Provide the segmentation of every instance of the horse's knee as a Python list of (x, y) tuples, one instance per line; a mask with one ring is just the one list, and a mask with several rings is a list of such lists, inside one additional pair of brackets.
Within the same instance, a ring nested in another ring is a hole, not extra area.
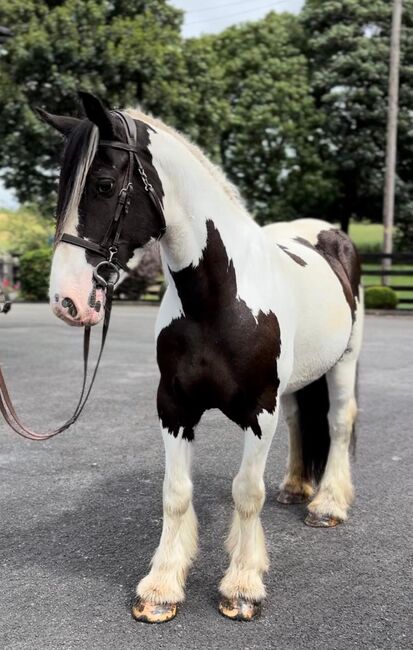
[(173, 516), (183, 516), (188, 509), (192, 499), (192, 481), (187, 477), (183, 477), (178, 480), (172, 480), (169, 478), (165, 478), (163, 492), (163, 505), (165, 512)]
[(238, 474), (234, 479), (232, 489), (232, 493), (235, 506), (237, 510), (240, 514), (249, 515), (260, 512), (262, 508), (265, 498), (265, 486), (262, 478), (258, 479), (247, 476), (249, 475)]

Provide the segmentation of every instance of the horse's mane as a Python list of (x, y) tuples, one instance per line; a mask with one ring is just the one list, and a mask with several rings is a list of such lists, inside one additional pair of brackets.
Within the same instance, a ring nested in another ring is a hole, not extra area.
[(245, 203), (238, 189), (227, 177), (219, 166), (213, 164), (200, 148), (196, 145), (186, 136), (177, 130), (165, 124), (162, 120), (151, 115), (143, 112), (138, 108), (129, 108), (125, 110), (133, 118), (138, 119), (152, 126), (168, 133), (181, 142), (199, 161), (209, 172), (214, 179), (220, 184), (229, 197), (241, 207), (245, 208)]

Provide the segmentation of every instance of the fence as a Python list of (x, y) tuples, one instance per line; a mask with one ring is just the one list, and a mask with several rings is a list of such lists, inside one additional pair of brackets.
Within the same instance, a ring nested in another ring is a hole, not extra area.
[[(368, 286), (385, 284), (384, 279), (387, 279), (386, 285), (392, 288), (398, 294), (399, 306), (403, 308), (409, 307), (413, 308), (413, 252), (388, 254), (380, 253), (369, 253), (361, 254), (363, 280), (366, 287)], [(382, 262), (386, 259), (391, 260), (391, 267), (388, 269), (382, 269)], [(373, 280), (377, 277), (377, 281)]]

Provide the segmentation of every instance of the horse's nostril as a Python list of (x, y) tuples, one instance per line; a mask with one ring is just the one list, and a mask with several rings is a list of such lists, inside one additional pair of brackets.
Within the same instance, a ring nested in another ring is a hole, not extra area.
[(77, 309), (75, 305), (71, 299), (66, 297), (62, 301), (62, 306), (68, 310), (69, 314), (74, 319), (77, 315)]

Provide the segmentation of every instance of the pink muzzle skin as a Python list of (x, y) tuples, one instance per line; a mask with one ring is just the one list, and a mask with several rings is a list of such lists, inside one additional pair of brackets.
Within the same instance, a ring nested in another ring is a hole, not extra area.
[(105, 303), (105, 292), (100, 288), (93, 287), (87, 297), (83, 291), (72, 290), (61, 294), (55, 293), (51, 298), (51, 306), (55, 315), (66, 323), (72, 326), (93, 326), (100, 322), (104, 317)]

